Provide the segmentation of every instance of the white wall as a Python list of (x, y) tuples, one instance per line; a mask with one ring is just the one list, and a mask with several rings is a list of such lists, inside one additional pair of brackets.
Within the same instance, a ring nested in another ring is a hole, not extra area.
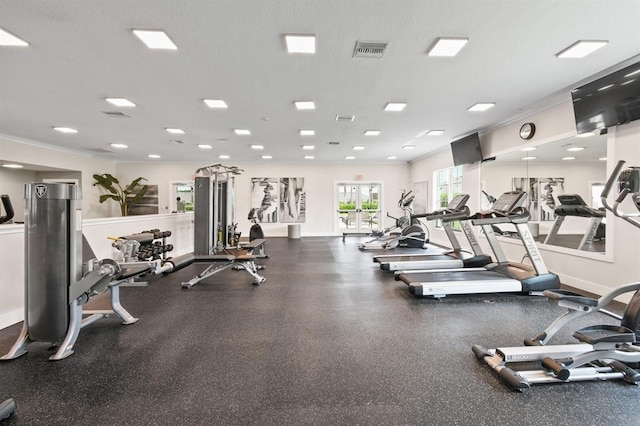
[[(238, 166), (245, 171), (240, 175), (235, 177), (236, 213), (235, 221), (239, 223), (238, 228), (244, 236), (248, 234), (251, 223), (245, 218), (250, 211), (251, 195), (251, 177), (305, 177), (306, 204), (307, 208), (305, 223), (301, 225), (302, 236), (312, 236), (337, 235), (334, 225), (337, 216), (335, 202), (335, 182), (340, 181), (355, 181), (356, 177), (364, 182), (383, 182), (384, 209), (392, 214), (400, 212), (395, 205), (402, 189), (411, 189), (408, 164), (348, 164), (344, 165), (326, 164), (238, 164), (230, 162), (226, 164)], [(177, 181), (192, 180), (196, 169), (207, 164), (181, 163), (117, 163), (117, 176), (126, 181), (130, 181), (142, 175), (149, 180), (145, 183), (159, 185), (159, 204), (161, 213), (171, 211), (171, 201), (170, 182)], [(287, 236), (287, 223), (262, 223), (262, 227), (267, 236)]]
[[(85, 156), (64, 151), (47, 148), (40, 145), (14, 140), (6, 136), (0, 135), (0, 161), (24, 163), (39, 166), (44, 166), (81, 172), (81, 187), (83, 194), (83, 212), (85, 217), (91, 218), (111, 216), (112, 206), (105, 204), (100, 204), (96, 201), (99, 197), (100, 191), (97, 187), (92, 186), (94, 181), (92, 177), (93, 173), (114, 173), (116, 164), (112, 161), (99, 159), (89, 156)], [(12, 199), (13, 204), (19, 207), (23, 205), (24, 184), (29, 182), (23, 182), (19, 184), (8, 184), (7, 192), (20, 194), (16, 201)]]

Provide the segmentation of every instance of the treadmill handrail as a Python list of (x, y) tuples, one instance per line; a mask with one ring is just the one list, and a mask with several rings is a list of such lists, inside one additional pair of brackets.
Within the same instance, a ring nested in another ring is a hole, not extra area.
[(441, 219), (445, 221), (468, 220), (470, 216), (470, 211), (467, 205), (461, 210), (453, 210), (445, 208), (434, 211), (435, 212), (420, 214), (415, 214), (411, 215), (411, 218), (423, 218), (430, 221)]

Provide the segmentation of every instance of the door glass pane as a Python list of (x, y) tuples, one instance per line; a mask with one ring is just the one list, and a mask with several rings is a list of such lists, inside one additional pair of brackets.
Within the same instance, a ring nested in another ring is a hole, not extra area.
[(339, 229), (345, 231), (352, 231), (356, 230), (358, 226), (356, 217), (357, 201), (358, 195), (356, 186), (348, 184), (338, 184), (338, 196), (339, 206), (338, 211), (339, 219)]
[(361, 232), (369, 232), (379, 229), (380, 217), (379, 213), (380, 197), (380, 185), (376, 184), (370, 184), (364, 185), (360, 185), (360, 210), (361, 208), (360, 222)]

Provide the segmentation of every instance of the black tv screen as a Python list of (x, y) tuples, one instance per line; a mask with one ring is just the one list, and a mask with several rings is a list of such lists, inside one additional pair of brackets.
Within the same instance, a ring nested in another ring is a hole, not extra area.
[(640, 62), (618, 71), (573, 90), (571, 94), (576, 122), (577, 133), (584, 133), (630, 122), (640, 118)]
[(483, 160), (480, 144), (480, 140), (477, 132), (455, 141), (451, 143), (451, 148), (454, 164), (456, 166), (478, 162)]

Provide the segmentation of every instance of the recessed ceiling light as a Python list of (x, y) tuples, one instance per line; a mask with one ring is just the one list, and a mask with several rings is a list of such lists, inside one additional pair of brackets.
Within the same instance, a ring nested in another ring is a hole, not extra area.
[(149, 49), (154, 49), (177, 50), (177, 47), (167, 35), (164, 31), (158, 30), (132, 30), (133, 32)]
[(625, 75), (624, 77), (626, 78), (629, 77), (636, 75), (640, 73), (640, 69), (637, 70)]
[(354, 145), (352, 149), (357, 151), (364, 150), (365, 148), (365, 146), (360, 145), (356, 145), (355, 147)]
[(575, 160), (575, 157), (564, 157), (561, 159), (566, 161), (570, 160)]
[(25, 41), (10, 33), (2, 28), (0, 28), (0, 46), (24, 47), (29, 46), (29, 43)]
[(135, 107), (136, 105), (132, 102), (129, 100), (125, 98), (105, 98), (106, 101), (116, 106), (121, 107)]
[(313, 136), (315, 135), (315, 131), (313, 130), (300, 130), (299, 132), (301, 136)]
[(364, 133), (365, 136), (377, 136), (381, 133), (380, 130), (366, 130)]
[(446, 131), (442, 130), (431, 130), (426, 133), (427, 136), (437, 136), (441, 135)]
[(599, 91), (603, 91), (608, 89), (615, 86), (613, 85), (615, 84), (610, 84), (608, 85), (607, 85), (597, 89)]
[(65, 127), (54, 127), (54, 130), (64, 133), (78, 133), (78, 130), (76, 129)]
[(477, 103), (468, 108), (468, 111), (479, 112), (485, 111), (495, 106), (495, 103), (491, 102), (486, 102), (488, 103)]
[(208, 149), (212, 149), (212, 146), (208, 144), (197, 144), (198, 148), (208, 150)]
[(308, 160), (316, 158), (312, 155), (306, 155), (305, 154), (304, 159), (308, 159)]
[(303, 145), (302, 148), (304, 150), (314, 150), (315, 148), (315, 146), (313, 145)]
[(577, 137), (581, 138), (594, 136), (596, 134), (593, 132), (587, 132), (578, 134), (577, 133)]
[(387, 103), (384, 109), (384, 111), (391, 112), (397, 112), (401, 111), (405, 108), (407, 104), (405, 103), (393, 102), (389, 102), (391, 103)]
[(285, 36), (285, 40), (288, 53), (301, 53), (314, 54), (316, 49), (315, 44), (315, 35), (295, 35), (289, 34)]
[(584, 147), (571, 147), (566, 149), (567, 151), (572, 152), (580, 151), (584, 150)]
[(314, 101), (295, 101), (294, 104), (296, 109), (301, 110), (313, 110), (315, 109), (315, 105)]
[(601, 157), (597, 160), (602, 161), (604, 161), (608, 160), (608, 157)]
[(526, 156), (528, 157), (523, 157), (522, 160), (533, 160), (537, 158), (536, 156)]
[(397, 156), (387, 156), (386, 159), (390, 160), (394, 160), (397, 159)]
[(352, 160), (356, 158), (353, 156), (346, 156), (345, 159), (348, 160)]
[(204, 99), (203, 101), (209, 108), (220, 109), (226, 109), (229, 107), (228, 106), (224, 100), (223, 100)]
[(234, 132), (238, 135), (251, 135), (251, 132), (249, 130), (245, 129), (234, 129)]
[(272, 156), (270, 155), (264, 155), (260, 157), (263, 159), (272, 159)]
[(185, 131), (181, 130), (183, 129), (175, 128), (165, 128), (166, 131), (172, 134), (185, 134)]
[(620, 84), (620, 86), (623, 86), (634, 82), (635, 80), (636, 79), (633, 79), (626, 81)]
[(588, 55), (594, 52), (604, 46), (609, 42), (605, 40), (580, 40), (557, 54), (555, 55), (559, 58), (583, 58)]
[(156, 154), (147, 154), (148, 158), (155, 159), (160, 159), (161, 157), (160, 155)]
[(222, 154), (217, 157), (220, 159), (230, 159), (230, 156), (228, 155)]
[(538, 149), (535, 147), (524, 147), (526, 148), (522, 148), (521, 151), (532, 151)]
[(264, 146), (262, 145), (251, 145), (250, 147), (255, 150), (263, 150), (264, 148)]
[(467, 44), (469, 38), (438, 38), (434, 44), (428, 52), (428, 56), (452, 57), (457, 55), (462, 48)]
[(407, 150), (415, 149), (417, 147), (414, 145), (406, 145), (402, 147), (402, 149)]
[(110, 146), (117, 149), (124, 149), (128, 148), (128, 145), (120, 143), (111, 143)]
[(17, 169), (22, 168), (23, 168), (23, 165), (16, 164), (10, 163), (12, 164), (2, 164), (2, 167), (9, 168)]

